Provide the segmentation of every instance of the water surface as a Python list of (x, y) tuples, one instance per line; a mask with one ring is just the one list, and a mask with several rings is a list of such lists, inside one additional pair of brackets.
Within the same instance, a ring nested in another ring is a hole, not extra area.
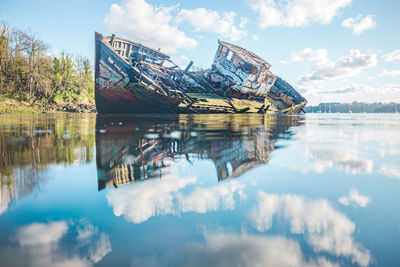
[(397, 205), (400, 201), (400, 116), (396, 114), (310, 114), (302, 116), (225, 115), (127, 116), (104, 116), (72, 114), (2, 115), (0, 120), (0, 266), (280, 266), (400, 266), (400, 213)]

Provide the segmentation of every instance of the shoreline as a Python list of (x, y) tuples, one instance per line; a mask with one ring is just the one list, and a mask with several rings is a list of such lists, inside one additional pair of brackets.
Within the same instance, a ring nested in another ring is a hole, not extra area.
[(69, 102), (60, 102), (52, 104), (38, 102), (32, 103), (25, 101), (21, 101), (10, 99), (4, 99), (0, 98), (0, 114), (6, 114), (29, 113), (61, 113), (65, 112), (84, 113), (97, 113), (94, 101), (92, 102), (81, 102), (77, 103)]

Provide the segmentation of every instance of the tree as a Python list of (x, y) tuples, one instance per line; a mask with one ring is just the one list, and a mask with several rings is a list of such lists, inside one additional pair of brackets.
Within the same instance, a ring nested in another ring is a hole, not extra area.
[(92, 69), (88, 59), (81, 56), (74, 57), (68, 54), (64, 51), (61, 55), (51, 58), (48, 54), (48, 44), (37, 38), (37, 34), (32, 34), (17, 30), (11, 30), (0, 23), (0, 95), (8, 94), (17, 99), (22, 100), (49, 102), (66, 101), (75, 101), (85, 99), (94, 99), (94, 89)]

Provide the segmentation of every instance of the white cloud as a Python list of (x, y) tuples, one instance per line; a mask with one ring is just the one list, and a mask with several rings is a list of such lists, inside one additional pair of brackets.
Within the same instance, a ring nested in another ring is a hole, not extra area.
[(194, 39), (189, 37), (174, 24), (173, 12), (177, 12), (177, 6), (163, 7), (165, 6), (154, 6), (148, 3), (144, 0), (124, 0), (121, 5), (116, 4), (112, 4), (109, 12), (106, 16), (104, 22), (105, 27), (110, 31), (126, 37), (135, 41), (142, 42), (157, 49), (160, 48), (168, 52), (174, 52), (180, 48), (185, 48), (189, 49), (197, 46), (197, 41)]
[(315, 251), (319, 251), (328, 252), (338, 256), (350, 257), (352, 261), (362, 266), (368, 266), (371, 260), (370, 252), (354, 241), (353, 234), (355, 231), (355, 224), (343, 214), (333, 208), (329, 202), (323, 199), (315, 200), (308, 200), (301, 196), (293, 195), (279, 195), (269, 194), (259, 191), (258, 196), (258, 205), (250, 212), (250, 218), (257, 229), (261, 232), (268, 230), (272, 225), (274, 215), (282, 217), (289, 221), (290, 225), (290, 229), (293, 234), (302, 234), (306, 235), (308, 243), (313, 246)]
[(269, 26), (279, 26), (294, 27), (305, 26), (314, 23), (319, 23), (326, 24), (330, 23), (335, 16), (339, 14), (342, 9), (350, 4), (352, 0), (294, 0), (290, 1), (272, 0), (247, 0), (251, 8), (259, 14), (258, 20), (260, 28), (265, 28)]
[(380, 173), (392, 178), (399, 179), (400, 179), (400, 169), (398, 167), (385, 164), (381, 166), (379, 170)]
[(259, 40), (259, 36), (255, 34), (252, 36), (253, 40), (258, 41)]
[(335, 89), (328, 90), (324, 90), (324, 93), (333, 95), (340, 94), (350, 94), (367, 93), (371, 93), (375, 95), (383, 95), (399, 93), (400, 91), (400, 84), (396, 84), (392, 83), (390, 84), (382, 85), (378, 87), (369, 86), (360, 84), (349, 84), (339, 88)]
[(236, 14), (233, 12), (220, 12), (203, 8), (191, 9), (180, 9), (178, 5), (170, 6), (160, 6), (152, 5), (144, 0), (123, 0), (121, 5), (116, 4), (112, 4), (109, 13), (105, 15), (104, 26), (110, 31), (130, 39), (134, 41), (141, 42), (154, 48), (160, 48), (168, 52), (175, 52), (180, 48), (188, 49), (196, 47), (198, 43), (196, 39), (187, 36), (185, 32), (178, 28), (183, 22), (187, 22), (193, 26), (195, 31), (206, 31), (219, 34), (221, 37), (226, 38), (232, 41), (236, 41), (244, 37), (248, 34), (244, 29), (249, 19), (241, 16), (239, 24), (235, 26), (235, 20)]
[(342, 204), (346, 206), (348, 206), (352, 203), (361, 207), (365, 207), (370, 203), (371, 199), (371, 197), (362, 195), (356, 190), (354, 189), (350, 191), (349, 195), (340, 197), (338, 201)]
[(376, 66), (377, 62), (377, 53), (364, 54), (360, 51), (356, 49), (352, 49), (348, 56), (340, 58), (336, 61), (332, 61), (328, 60), (322, 63), (318, 63), (314, 66), (314, 70), (310, 73), (302, 76), (298, 78), (297, 83), (301, 84), (305, 84), (317, 82), (321, 82), (327, 80), (333, 80), (341, 78), (355, 76), (362, 72), (362, 70), (370, 68)]
[(399, 77), (400, 75), (400, 70), (389, 70), (385, 69), (378, 75), (383, 76)]
[(303, 60), (315, 61), (319, 62), (322, 61), (326, 61), (327, 59), (327, 51), (324, 49), (320, 49), (314, 50), (310, 48), (305, 48), (302, 50), (297, 52), (293, 52), (291, 55), (291, 59), (294, 61), (305, 61)]
[(185, 62), (188, 62), (190, 59), (186, 56), (184, 55), (180, 55), (179, 58), (179, 60), (181, 60)]
[(394, 51), (386, 54), (381, 57), (383, 58), (385, 62), (389, 62), (400, 61), (400, 49), (398, 49)]
[(185, 69), (188, 64), (190, 61), (190, 59), (185, 55), (182, 54), (178, 56), (172, 56), (171, 58), (174, 63), (178, 65), (181, 69)]
[(400, 92), (400, 83), (394, 83), (384, 84), (375, 87), (370, 85), (350, 83), (342, 86), (329, 88), (320, 84), (315, 84), (310, 83), (306, 84), (302, 84), (298, 85), (298, 90), (302, 95), (306, 97), (310, 105), (317, 105), (321, 102), (338, 102), (349, 103), (354, 101), (376, 102), (400, 102), (399, 94)]
[(344, 28), (352, 30), (355, 35), (359, 35), (368, 29), (372, 29), (376, 27), (377, 24), (374, 20), (374, 16), (372, 15), (368, 15), (364, 18), (360, 15), (355, 18), (355, 19), (351, 17), (347, 19), (342, 22), (342, 25)]
[(185, 21), (189, 22), (195, 29), (195, 31), (207, 31), (219, 34), (223, 37), (228, 39), (232, 41), (236, 41), (242, 38), (248, 34), (243, 29), (247, 22), (247, 18), (242, 18), (238, 28), (235, 24), (235, 18), (236, 14), (233, 12), (224, 12), (220, 14), (219, 12), (202, 8), (198, 8), (191, 10), (185, 9), (181, 9), (178, 14), (177, 20), (180, 22)]
[(54, 48), (52, 49), (50, 50), (52, 51), (47, 51), (46, 54), (47, 56), (52, 57), (59, 57), (61, 53), (59, 49), (55, 48)]
[(378, 91), (379, 89), (383, 89), (381, 93), (385, 94), (386, 93), (398, 93), (400, 90), (400, 83), (394, 84), (396, 83), (391, 83), (393, 84), (389, 84), (385, 86), (380, 87), (382, 88), (377, 88), (373, 91)]
[(247, 19), (249, 18), (243, 17), (240, 18), (239, 28), (240, 28), (244, 29), (246, 26), (249, 20)]

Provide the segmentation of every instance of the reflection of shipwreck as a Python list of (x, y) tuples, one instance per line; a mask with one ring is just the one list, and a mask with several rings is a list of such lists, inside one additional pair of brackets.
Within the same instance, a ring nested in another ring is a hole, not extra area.
[(159, 51), (125, 39), (114, 37), (104, 37), (96, 32), (95, 86), (96, 104), (98, 113), (276, 113), (295, 114), (302, 111), (307, 102), (291, 85), (275, 75), (270, 70), (270, 64), (252, 52), (232, 44), (220, 41), (212, 67), (205, 71), (190, 72), (191, 62), (184, 71), (173, 63), (168, 55)]
[(98, 117), (96, 124), (96, 148), (99, 191), (107, 186), (117, 186), (139, 180), (164, 176), (168, 171), (168, 166), (171, 161), (178, 158), (185, 158), (190, 161), (198, 159), (210, 159), (214, 162), (217, 172), (218, 180), (237, 177), (246, 171), (260, 165), (268, 162), (270, 153), (276, 149), (275, 143), (278, 138), (282, 138), (282, 134), (286, 133), (289, 127), (298, 124), (298, 117), (290, 117), (251, 115), (174, 115), (160, 118), (152, 117)]

